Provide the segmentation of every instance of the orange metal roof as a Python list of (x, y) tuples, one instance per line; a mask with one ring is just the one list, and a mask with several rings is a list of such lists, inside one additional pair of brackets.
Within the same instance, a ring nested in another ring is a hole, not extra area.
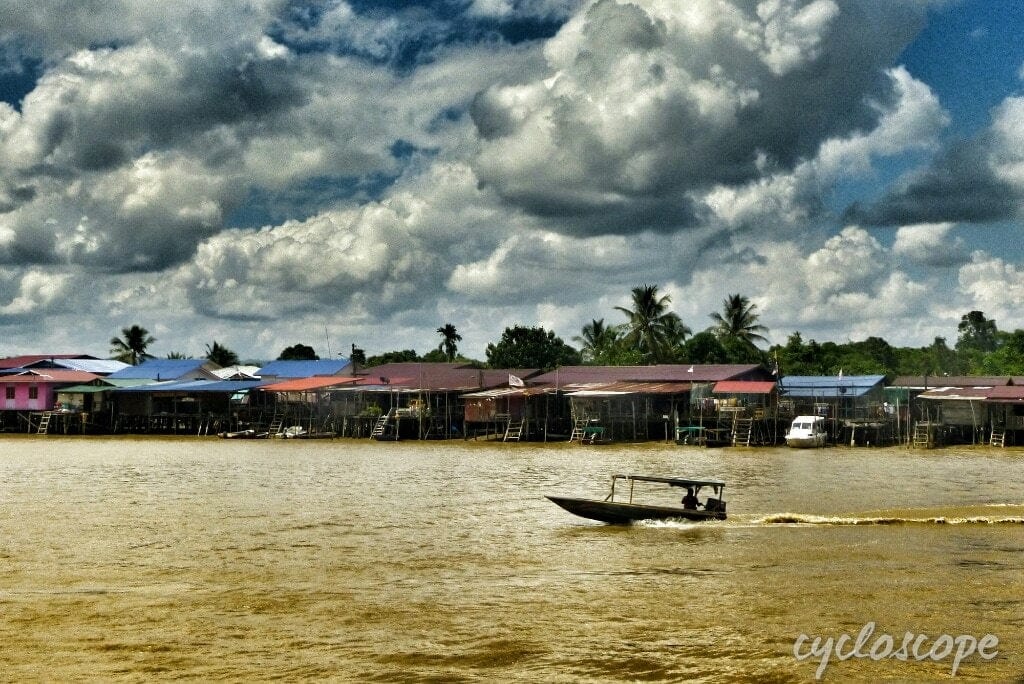
[(287, 392), (310, 391), (344, 385), (349, 385), (354, 383), (359, 379), (354, 377), (324, 376), (316, 376), (308, 378), (301, 378), (284, 381), (260, 387), (263, 390), (277, 392)]

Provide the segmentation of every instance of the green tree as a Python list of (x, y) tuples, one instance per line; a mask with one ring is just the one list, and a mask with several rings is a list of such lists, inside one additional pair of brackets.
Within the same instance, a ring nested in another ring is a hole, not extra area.
[(983, 357), (980, 370), (987, 375), (1024, 375), (1024, 330), (1018, 329), (1011, 333), (999, 332), (999, 345), (997, 349)]
[(671, 358), (675, 347), (692, 332), (675, 313), (669, 310), (671, 299), (670, 295), (658, 295), (658, 285), (644, 285), (632, 289), (632, 309), (621, 307), (614, 307), (629, 318), (626, 324), (625, 343), (641, 352), (645, 360), (651, 363), (661, 363)]
[(456, 343), (462, 341), (462, 337), (458, 334), (457, 330), (453, 324), (449, 323), (439, 328), (435, 331), (442, 336), (442, 340), (437, 349), (443, 352), (447, 360), (451, 363), (455, 359), (458, 351)]
[(114, 359), (137, 366), (142, 360), (154, 357), (147, 353), (147, 348), (157, 340), (144, 328), (138, 325), (134, 325), (122, 329), (122, 337), (112, 337), (110, 341), (111, 347), (110, 351)]
[(997, 329), (995, 320), (986, 319), (984, 313), (976, 310), (963, 315), (958, 326), (958, 340), (955, 347), (958, 352), (969, 351), (991, 352), (995, 350), (997, 342)]
[(541, 327), (514, 326), (505, 329), (499, 342), (488, 344), (486, 349), (487, 363), (492, 368), (536, 368), (544, 370), (550, 370), (562, 365), (577, 365), (582, 361), (579, 352), (568, 345), (553, 333)]
[(711, 329), (694, 334), (685, 344), (682, 353), (682, 361), (693, 364), (720, 364), (728, 362), (727, 352), (718, 336)]
[(613, 365), (610, 360), (619, 356), (622, 336), (620, 326), (607, 326), (602, 318), (593, 320), (582, 328), (581, 335), (572, 337), (573, 341), (581, 346), (580, 350), (583, 361), (597, 365)]
[(398, 350), (386, 352), (382, 354), (368, 357), (366, 361), (366, 367), (372, 367), (392, 363), (402, 363), (415, 362), (428, 359), (425, 358), (421, 359), (415, 350), (409, 349), (407, 350)]
[(314, 348), (300, 343), (288, 347), (283, 350), (276, 360), (319, 360), (320, 357), (316, 354)]
[(754, 346), (759, 342), (768, 342), (763, 334), (769, 330), (758, 322), (759, 317), (756, 304), (751, 303), (748, 298), (740, 294), (734, 294), (727, 297), (723, 302), (723, 312), (709, 315), (716, 324), (714, 330), (720, 338), (725, 339), (729, 338), (742, 341)]
[(239, 361), (239, 357), (234, 351), (215, 341), (213, 343), (206, 346), (206, 359), (222, 367), (226, 367), (238, 365)]
[(187, 359), (191, 358), (191, 356), (183, 352), (173, 351), (167, 354), (165, 358), (169, 360), (176, 360)]

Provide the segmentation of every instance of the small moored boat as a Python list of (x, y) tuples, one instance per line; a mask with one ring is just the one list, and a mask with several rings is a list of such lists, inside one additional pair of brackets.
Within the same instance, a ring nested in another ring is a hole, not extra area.
[(826, 442), (825, 419), (820, 416), (797, 416), (793, 421), (785, 437), (787, 445), (794, 448), (815, 448), (824, 447)]
[[(552, 496), (546, 496), (549, 500), (575, 515), (611, 524), (628, 524), (635, 521), (680, 518), (691, 520), (726, 520), (726, 502), (722, 499), (725, 483), (720, 481), (617, 474), (612, 477), (610, 493), (602, 500)], [(671, 487), (684, 488), (688, 490), (681, 505), (655, 504), (642, 504), (633, 501), (637, 483), (667, 484)], [(629, 484), (628, 501), (616, 501), (616, 484), (621, 481)], [(701, 503), (697, 496), (703, 488), (710, 488), (714, 494)]]

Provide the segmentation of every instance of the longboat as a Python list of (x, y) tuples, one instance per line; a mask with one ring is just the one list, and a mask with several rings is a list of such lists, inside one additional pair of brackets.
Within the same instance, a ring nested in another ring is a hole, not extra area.
[[(611, 524), (629, 524), (635, 521), (673, 519), (679, 518), (697, 521), (726, 519), (726, 502), (722, 499), (725, 483), (717, 480), (704, 480), (637, 475), (616, 474), (612, 476), (610, 493), (602, 500), (554, 496), (545, 497), (569, 512), (581, 517)], [(634, 502), (635, 483), (666, 484), (670, 487), (693, 488), (695, 496), (704, 488), (710, 488), (714, 494), (704, 501), (696, 503), (697, 507), (672, 506), (659, 504), (645, 504)], [(618, 482), (628, 483), (628, 501), (616, 500), (616, 486)]]

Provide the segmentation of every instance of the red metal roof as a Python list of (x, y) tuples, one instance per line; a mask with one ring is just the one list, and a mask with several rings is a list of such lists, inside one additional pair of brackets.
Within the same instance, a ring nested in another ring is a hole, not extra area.
[(4, 369), (21, 368), (28, 364), (54, 359), (95, 359), (96, 357), (84, 354), (43, 354), (39, 355), (23, 355), (4, 358), (0, 358), (0, 369)]
[(486, 389), (507, 385), (510, 374), (526, 380), (537, 374), (536, 369), (477, 369), (463, 363), (402, 362), (386, 364), (360, 370), (357, 374), (361, 385), (386, 385), (396, 390), (421, 389), (431, 391), (466, 391)]
[(989, 401), (1000, 402), (1024, 402), (1024, 386), (1000, 386), (991, 388), (988, 393), (987, 398)]
[(90, 372), (64, 369), (36, 369), (22, 373), (7, 375), (0, 375), (0, 384), (9, 383), (61, 383), (84, 384), (97, 380), (101, 377)]
[(716, 383), (713, 389), (713, 393), (718, 394), (769, 394), (776, 390), (776, 383), (772, 381), (724, 381)]
[(688, 393), (691, 389), (693, 384), (685, 382), (639, 382), (619, 381), (621, 382), (597, 383), (576, 383), (560, 388), (569, 396), (608, 396), (632, 394), (658, 394), (667, 395)]
[(920, 399), (943, 400), (984, 401), (995, 388), (991, 387), (942, 387), (928, 390), (919, 395)]
[(275, 392), (293, 392), (308, 391), (346, 385), (351, 385), (356, 383), (358, 379), (354, 377), (332, 376), (313, 376), (315, 377), (292, 379), (259, 387), (263, 390)]
[(649, 366), (565, 366), (533, 378), (533, 381), (554, 384), (560, 387), (571, 384), (601, 382), (631, 381), (636, 382), (673, 382), (706, 383), (737, 379), (754, 380), (766, 380), (771, 377), (768, 371), (762, 366), (755, 364), (665, 364)]
[(1008, 385), (1014, 381), (1008, 376), (954, 376), (931, 375), (927, 376), (899, 376), (891, 383), (891, 387), (912, 388), (922, 388), (926, 387), (930, 389), (942, 387), (976, 387), (983, 386), (987, 387)]

